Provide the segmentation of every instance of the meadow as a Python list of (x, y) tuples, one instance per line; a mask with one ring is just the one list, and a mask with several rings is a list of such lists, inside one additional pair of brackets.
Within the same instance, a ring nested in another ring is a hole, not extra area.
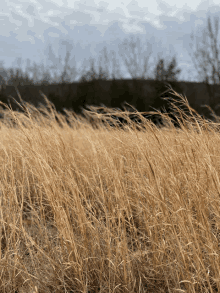
[[(50, 111), (45, 108), (45, 115), (40, 114), (32, 107), (27, 108), (26, 113), (16, 113), (9, 109), (7, 113), (17, 126), (13, 128), (6, 120), (0, 121), (0, 256), (0, 292), (44, 293), (103, 292), (219, 292), (220, 288), (220, 233), (220, 184), (219, 180), (220, 164), (220, 138), (217, 125), (203, 119), (194, 113), (196, 118), (185, 120), (180, 129), (174, 128), (163, 113), (166, 127), (158, 128), (149, 121), (143, 119), (143, 128), (140, 132), (131, 124), (127, 126), (127, 130), (100, 125), (94, 129), (86, 120), (81, 120), (69, 112), (69, 119), (72, 125), (67, 124), (61, 114), (56, 113), (48, 101)], [(60, 119), (60, 125), (55, 118), (55, 114)]]

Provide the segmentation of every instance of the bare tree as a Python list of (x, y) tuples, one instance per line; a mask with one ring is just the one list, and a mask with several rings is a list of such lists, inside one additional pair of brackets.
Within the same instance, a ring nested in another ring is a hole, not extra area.
[(165, 66), (167, 67), (167, 69), (165, 68), (164, 59), (161, 58), (159, 59), (154, 72), (154, 79), (158, 81), (165, 81), (167, 82), (178, 81), (178, 77), (176, 77), (180, 74), (181, 70), (176, 68), (177, 66), (176, 57), (173, 57), (173, 58), (169, 65)]
[[(62, 40), (61, 42), (60, 40), (60, 45), (64, 45), (66, 48), (66, 53), (64, 62), (65, 62), (60, 79), (58, 80), (61, 82), (71, 82), (76, 79), (77, 76), (81, 74), (80, 70), (76, 68), (76, 61), (74, 56), (71, 60), (70, 60), (71, 52), (69, 52), (73, 49), (73, 45), (69, 43), (69, 40)], [(62, 67), (62, 61), (61, 56), (57, 57), (55, 55), (51, 46), (51, 44), (49, 44), (48, 49), (49, 60), (53, 62), (53, 65), (48, 68), (53, 70), (53, 71), (57, 70), (57, 67)], [(72, 67), (68, 64), (71, 63), (69, 62), (74, 63)], [(57, 77), (57, 75), (55, 72), (55, 76)]]
[(150, 76), (147, 73), (150, 67), (149, 64), (149, 60), (151, 56), (152, 52), (152, 45), (147, 41), (147, 47), (140, 44), (140, 38), (135, 37), (131, 35), (130, 41), (129, 39), (125, 39), (122, 44), (119, 45), (119, 54), (123, 60), (123, 61), (127, 68), (130, 75), (131, 75), (132, 79), (133, 96), (135, 96), (136, 104), (138, 100), (139, 108), (144, 107), (143, 103), (144, 99), (144, 90), (143, 85), (138, 81), (149, 79)]
[(97, 80), (108, 80), (109, 78), (109, 74), (103, 70), (100, 64), (99, 65), (99, 69), (98, 74), (95, 70), (94, 65), (94, 58), (90, 58), (90, 70), (86, 72), (85, 65), (82, 71), (83, 73), (79, 81), (80, 83), (85, 82), (89, 82)]
[[(144, 79), (148, 78), (147, 73), (149, 69), (149, 59), (152, 53), (152, 46), (148, 41), (148, 47), (146, 51), (145, 47), (140, 44), (140, 39), (138, 38), (134, 39), (132, 35), (131, 40), (125, 39), (122, 44), (119, 45), (119, 53), (123, 60), (127, 68), (130, 75), (131, 75), (132, 79)], [(129, 58), (126, 58), (126, 54), (127, 56)]]
[[(108, 75), (109, 77), (111, 76), (112, 79), (121, 79), (122, 77), (119, 66), (119, 62), (116, 58), (116, 54), (115, 52), (111, 50), (109, 54), (108, 54), (106, 46), (105, 46), (100, 53), (102, 54), (99, 57), (99, 67), (101, 62), (104, 58), (105, 67), (105, 71)], [(110, 65), (112, 62), (112, 73), (110, 74), (110, 69), (111, 65)]]
[(9, 76), (9, 70), (6, 70), (4, 67), (4, 63), (5, 63), (4, 61), (0, 61), (0, 87), (4, 86), (3, 87), (7, 84), (7, 83)]
[[(69, 40), (62, 40), (61, 43), (62, 46), (63, 44), (66, 48), (66, 52), (65, 61), (63, 72), (61, 76), (61, 80), (62, 82), (64, 81), (71, 82), (71, 81), (76, 79), (77, 75), (79, 74), (79, 70), (76, 69), (76, 64), (75, 55), (71, 60), (71, 61), (74, 60), (74, 64), (71, 68), (69, 64), (70, 63), (70, 59), (69, 61), (71, 55), (70, 51), (72, 51), (73, 47), (73, 45), (69, 43)], [(61, 55), (59, 58), (59, 59), (61, 63)]]
[[(196, 43), (196, 49), (193, 53), (189, 53), (196, 69), (198, 73), (198, 76), (201, 81), (206, 84), (209, 96), (209, 104), (213, 110), (216, 104), (215, 95), (217, 90), (216, 87), (220, 82), (220, 66), (218, 36), (219, 24), (219, 20), (216, 16), (214, 23), (215, 31), (212, 26), (210, 17), (208, 17), (207, 26), (204, 30), (202, 36), (202, 42), (200, 41)], [(191, 37), (192, 41), (194, 41), (195, 37), (192, 32)], [(191, 42), (190, 47), (193, 52), (193, 46)]]
[[(44, 64), (37, 65), (35, 61), (32, 66), (31, 63), (30, 59), (27, 59), (27, 63), (25, 73), (25, 78), (30, 81), (31, 81), (31, 84), (39, 83), (41, 80), (40, 75), (44, 81), (45, 79), (49, 82), (46, 83), (52, 82), (51, 78), (52, 78), (48, 69), (45, 72), (44, 65)], [(8, 81), (10, 84), (13, 83), (14, 73), (13, 74), (13, 69), (9, 69), (9, 81)], [(33, 76), (32, 77), (28, 75), (28, 72), (33, 74)], [(18, 68), (19, 72), (22, 72), (21, 68)], [(39, 70), (41, 69), (41, 71)], [(40, 69), (39, 68), (40, 66)]]
[[(86, 75), (91, 77), (91, 79), (100, 79), (104, 80), (117, 79), (121, 79), (122, 77), (119, 67), (119, 62), (116, 57), (116, 53), (113, 51), (108, 52), (106, 46), (98, 53), (100, 53), (98, 62), (99, 62), (98, 70), (96, 71), (95, 72), (94, 63), (94, 57), (92, 60), (90, 57), (90, 71), (86, 71), (87, 64), (86, 66), (84, 61), (84, 67), (82, 71), (84, 76)], [(87, 59), (86, 62), (88, 62)], [(109, 72), (112, 71), (111, 73)]]

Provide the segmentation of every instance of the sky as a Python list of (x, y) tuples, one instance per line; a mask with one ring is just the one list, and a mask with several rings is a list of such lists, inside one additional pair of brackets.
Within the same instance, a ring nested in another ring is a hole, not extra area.
[[(148, 76), (152, 76), (155, 67), (159, 57), (170, 62), (175, 55), (178, 67), (181, 71), (179, 80), (200, 81), (194, 63), (195, 59), (188, 53), (193, 53), (190, 47), (191, 40), (190, 35), (200, 36), (201, 32), (207, 27), (207, 19), (209, 15), (213, 19), (220, 16), (220, 5), (219, 0), (206, 1), (192, 0), (179, 1), (167, 0), (152, 1), (148, 0), (117, 1), (113, 0), (109, 1), (83, 0), (78, 1), (68, 0), (55, 0), (51, 1), (39, 0), (1, 0), (0, 17), (1, 30), (0, 41), (0, 61), (2, 61), (2, 68), (15, 68), (20, 66), (24, 70), (29, 66), (31, 72), (34, 63), (40, 68), (50, 68), (51, 72), (57, 71), (58, 75), (63, 71), (66, 53), (70, 53), (68, 64), (71, 69), (71, 80), (78, 80), (83, 68), (88, 71), (90, 67), (89, 59), (94, 58), (96, 67), (98, 68), (98, 61), (103, 48), (106, 47), (111, 62), (105, 67), (112, 73), (113, 67), (113, 53), (115, 51), (116, 63), (120, 68), (121, 75), (125, 78), (131, 78), (132, 74), (141, 75), (144, 67), (143, 60), (151, 54), (149, 58)], [(126, 63), (130, 55), (128, 48), (121, 46), (125, 39), (130, 40), (132, 36), (135, 40), (135, 44), (140, 46), (137, 52), (139, 58), (137, 67), (128, 69)], [(198, 41), (201, 45), (201, 36)]]

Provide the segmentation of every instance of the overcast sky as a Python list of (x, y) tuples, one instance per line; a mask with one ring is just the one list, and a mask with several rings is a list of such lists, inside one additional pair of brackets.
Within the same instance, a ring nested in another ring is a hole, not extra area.
[[(205, 1), (193, 0), (176, 1), (172, 0), (156, 1), (145, 0), (121, 1), (109, 1), (83, 0), (77, 1), (69, 0), (39, 1), (31, 0), (27, 1), (21, 0), (5, 1), (1, 0), (0, 17), (1, 30), (0, 41), (0, 60), (4, 61), (4, 68), (17, 67), (18, 58), (22, 59), (21, 68), (26, 68), (28, 58), (31, 66), (34, 62), (38, 64), (43, 64), (47, 67), (54, 65), (60, 73), (64, 64), (64, 60), (67, 50), (71, 52), (69, 63), (70, 68), (74, 66), (74, 55), (75, 57), (76, 67), (83, 68), (83, 64), (89, 68), (89, 58), (93, 57), (97, 61), (94, 66), (98, 66), (98, 56), (105, 45), (108, 52), (115, 51), (123, 77), (132, 78), (123, 60), (126, 55), (126, 50), (119, 46), (123, 41), (132, 35), (139, 38), (142, 57), (147, 56), (151, 49), (152, 53), (149, 63), (152, 72), (159, 55), (170, 61), (175, 54), (178, 66), (181, 70), (180, 80), (197, 80), (196, 71), (189, 54), (191, 41), (190, 36), (193, 31), (196, 35), (207, 26), (207, 17), (220, 16), (220, 0)], [(107, 66), (110, 71), (113, 67), (112, 63)], [(143, 68), (140, 62), (140, 73)], [(75, 80), (79, 78), (73, 73)], [(51, 50), (49, 45), (53, 46)]]

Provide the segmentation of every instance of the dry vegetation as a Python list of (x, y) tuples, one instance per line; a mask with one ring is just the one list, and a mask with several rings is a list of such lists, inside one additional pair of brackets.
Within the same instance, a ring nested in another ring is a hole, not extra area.
[(0, 159), (0, 201), (1, 236), (0, 249), (0, 292), (91, 292), (220, 292), (220, 286), (219, 235), (220, 227), (220, 190), (219, 175), (220, 171), (219, 136), (217, 129), (211, 123), (201, 119), (199, 124), (190, 120), (180, 131), (171, 126), (159, 129), (146, 120), (145, 130), (140, 131), (130, 128), (125, 131), (117, 129), (93, 128), (84, 121), (78, 122), (77, 128), (72, 115), (72, 128), (65, 124), (61, 128), (53, 117), (52, 108), (47, 116), (31, 114), (26, 115), (9, 111), (18, 127), (12, 128), (6, 121), (1, 122)]

